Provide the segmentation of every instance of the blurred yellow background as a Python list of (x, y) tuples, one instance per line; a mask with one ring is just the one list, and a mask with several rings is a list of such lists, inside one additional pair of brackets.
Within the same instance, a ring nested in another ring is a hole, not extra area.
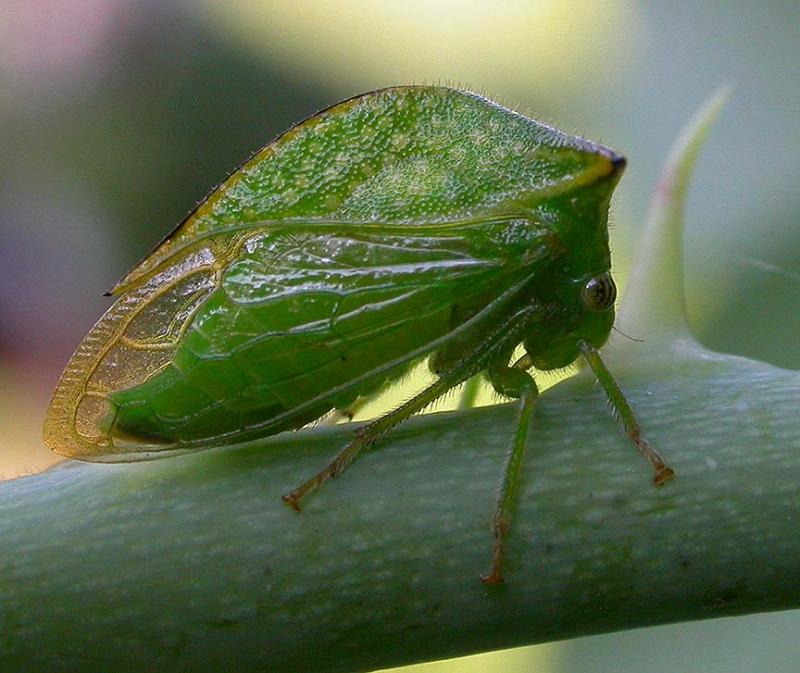
[[(479, 0), (205, 1), (165, 3), (155, 0), (5, 0), (0, 6), (0, 454), (0, 479), (39, 471), (55, 460), (39, 439), (48, 397), (70, 352), (109, 303), (101, 295), (214, 185), (255, 149), (313, 111), (359, 92), (398, 83), (438, 82), (470, 87), (562, 128), (608, 144), (627, 155), (630, 164), (614, 201), (612, 240), (616, 275), (623, 280), (651, 188), (674, 135), (707, 94), (725, 79), (735, 84), (735, 96), (714, 132), (697, 171), (688, 211), (687, 278), (691, 322), (698, 337), (711, 347), (798, 368), (800, 315), (800, 86), (800, 4), (794, 1), (750, 3), (745, 0), (661, 3), (637, 1)], [(518, 650), (422, 667), (417, 670), (441, 671), (790, 671), (800, 652), (792, 634), (800, 623), (796, 612), (781, 615), (654, 629)], [(686, 657), (684, 668), (668, 661), (678, 651)]]

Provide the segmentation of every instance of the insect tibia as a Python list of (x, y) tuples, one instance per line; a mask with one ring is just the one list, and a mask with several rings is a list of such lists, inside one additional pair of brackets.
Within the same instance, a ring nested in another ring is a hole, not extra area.
[(674, 470), (668, 466), (661, 456), (642, 435), (641, 429), (632, 410), (617, 383), (605, 365), (596, 349), (587, 342), (582, 340), (578, 344), (580, 349), (593, 371), (605, 393), (613, 415), (623, 431), (634, 443), (653, 469), (654, 475), (653, 481), (655, 485), (660, 486), (675, 475)]

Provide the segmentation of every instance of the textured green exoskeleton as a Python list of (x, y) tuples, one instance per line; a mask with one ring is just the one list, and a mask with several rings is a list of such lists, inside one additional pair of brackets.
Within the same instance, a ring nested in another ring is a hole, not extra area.
[[(626, 162), (608, 149), (550, 128), (471, 93), (439, 87), (408, 86), (372, 92), (336, 105), (296, 126), (254, 156), (222, 184), (112, 291), (117, 300), (77, 348), (54, 395), (45, 426), (45, 442), (59, 453), (88, 461), (133, 461), (242, 441), (301, 427), (364, 396), (378, 392), (426, 356), (437, 381), (393, 412), (359, 428), (353, 441), (325, 469), (283, 498), (296, 509), (303, 496), (343, 470), (364, 447), (453, 387), (483, 371), (500, 394), (520, 400), (520, 416), (493, 521), (495, 554), (486, 582), (500, 582), (503, 549), (537, 387), (527, 369), (563, 368), (583, 353), (602, 384), (623, 427), (653, 465), (657, 484), (673, 474), (641, 435), (631, 410), (597, 354), (613, 326), (615, 290), (610, 274), (607, 220), (609, 200)], [(528, 356), (510, 364), (513, 349), (523, 343)]]

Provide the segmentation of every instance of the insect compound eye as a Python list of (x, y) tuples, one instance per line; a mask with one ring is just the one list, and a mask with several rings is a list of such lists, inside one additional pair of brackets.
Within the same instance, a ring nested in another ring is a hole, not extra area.
[(615, 283), (609, 273), (604, 273), (589, 280), (582, 289), (582, 298), (587, 307), (596, 311), (605, 311), (613, 306), (616, 299), (617, 292)]

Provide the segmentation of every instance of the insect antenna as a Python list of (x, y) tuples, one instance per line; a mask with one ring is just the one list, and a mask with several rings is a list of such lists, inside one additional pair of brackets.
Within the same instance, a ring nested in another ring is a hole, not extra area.
[(612, 325), (612, 329), (624, 337), (628, 339), (637, 343), (644, 343), (645, 339), (638, 338), (632, 337), (616, 327), (615, 325)]

